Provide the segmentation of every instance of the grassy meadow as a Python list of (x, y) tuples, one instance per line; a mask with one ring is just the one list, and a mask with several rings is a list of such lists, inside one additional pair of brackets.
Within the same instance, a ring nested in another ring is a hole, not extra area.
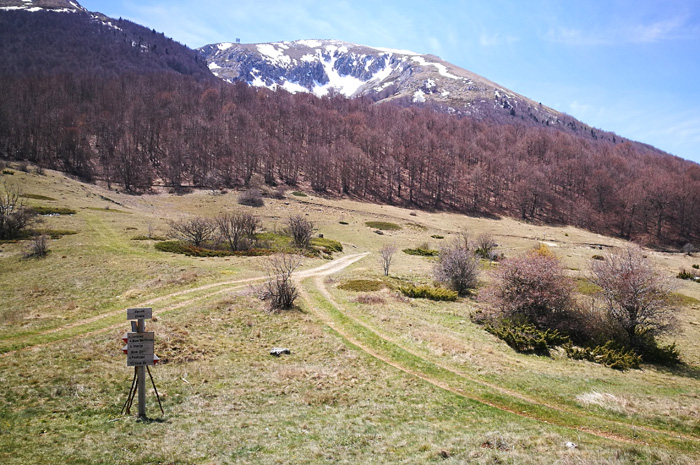
[[(289, 192), (282, 200), (266, 197), (262, 208), (237, 205), (237, 192), (197, 191), (183, 195), (161, 194), (134, 196), (76, 181), (48, 169), (43, 175), (15, 170), (0, 180), (20, 186), (27, 206), (74, 209), (76, 214), (47, 216), (37, 228), (75, 232), (50, 241), (46, 259), (22, 258), (29, 241), (0, 243), (0, 463), (7, 464), (262, 464), (317, 463), (691, 464), (700, 462), (700, 284), (674, 279), (679, 297), (678, 326), (663, 342), (676, 342), (685, 365), (671, 369), (643, 364), (642, 369), (622, 372), (555, 353), (550, 357), (519, 354), (469, 319), (482, 304), (471, 298), (440, 302), (402, 297), (394, 290), (403, 284), (430, 284), (434, 258), (404, 253), (405, 248), (438, 249), (465, 229), (474, 237), (485, 231), (493, 235), (505, 257), (517, 255), (543, 242), (558, 255), (585, 293), (590, 259), (624, 242), (571, 227), (536, 226), (511, 219), (483, 219), (448, 213), (432, 213)], [(154, 240), (133, 240), (141, 236), (166, 236), (167, 221), (194, 215), (213, 216), (224, 210), (245, 210), (260, 216), (265, 231), (280, 232), (291, 213), (304, 214), (324, 237), (342, 242), (345, 249), (332, 260), (304, 257), (297, 279), (300, 291), (297, 309), (271, 314), (254, 289), (265, 277), (266, 257), (190, 257), (157, 251)], [(127, 366), (120, 336), (129, 329), (125, 309), (151, 305), (155, 318), (146, 325), (156, 334), (155, 351), (164, 363), (151, 368), (166, 413), (162, 414), (149, 388), (147, 421), (120, 414), (134, 371)], [(700, 256), (647, 251), (657, 267), (670, 278), (700, 261)], [(384, 278), (378, 252), (386, 244), (397, 245), (389, 276)], [(292, 355), (270, 356), (272, 347), (289, 347)], [(383, 284), (352, 286), (354, 280), (372, 280)]]

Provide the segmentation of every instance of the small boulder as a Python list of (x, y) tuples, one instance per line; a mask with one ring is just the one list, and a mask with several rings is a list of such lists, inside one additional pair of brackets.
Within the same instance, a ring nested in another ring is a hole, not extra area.
[(291, 354), (291, 350), (288, 348), (275, 347), (270, 350), (270, 355), (273, 355), (278, 357), (282, 355), (283, 354)]

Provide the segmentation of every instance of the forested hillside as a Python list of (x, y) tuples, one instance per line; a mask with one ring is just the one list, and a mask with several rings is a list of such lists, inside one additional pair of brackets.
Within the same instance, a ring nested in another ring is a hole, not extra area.
[(607, 135), (599, 138), (594, 131), (563, 130), (534, 124), (528, 118), (454, 116), (424, 107), (331, 96), (321, 98), (226, 83), (213, 76), (198, 53), (140, 25), (81, 10), (67, 13), (15, 11), (0, 11), (0, 89), (0, 157), (33, 162), (70, 173), (88, 181), (102, 180), (128, 192), (143, 193), (159, 185), (177, 190), (189, 187), (236, 187), (262, 182), (272, 186), (281, 184), (365, 200), (428, 209), (445, 209), (477, 215), (508, 215), (536, 222), (570, 224), (651, 243), (682, 245), (700, 241), (700, 166), (646, 146)]

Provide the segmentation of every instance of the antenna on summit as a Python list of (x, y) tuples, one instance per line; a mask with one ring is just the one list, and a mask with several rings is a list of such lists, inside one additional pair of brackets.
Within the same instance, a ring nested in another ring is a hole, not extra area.
[(236, 43), (239, 44), (240, 44), (240, 40), (242, 40), (240, 38), (236, 38)]

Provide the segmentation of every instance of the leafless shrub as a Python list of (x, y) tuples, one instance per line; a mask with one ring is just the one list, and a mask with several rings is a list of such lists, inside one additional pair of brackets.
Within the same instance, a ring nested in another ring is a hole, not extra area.
[(262, 192), (256, 188), (251, 188), (239, 194), (238, 199), (238, 203), (242, 205), (250, 206), (255, 207), (259, 207), (264, 206), (264, 201), (262, 196)]
[(255, 231), (260, 227), (260, 220), (253, 215), (245, 212), (237, 212), (233, 213), (225, 212), (215, 218), (215, 222), (222, 237), (228, 244), (232, 251), (246, 250), (250, 248), (254, 240)]
[(282, 200), (286, 198), (286, 188), (284, 185), (280, 185), (273, 191), (272, 196), (274, 198), (278, 200)]
[(691, 243), (687, 243), (681, 248), (682, 253), (687, 254), (685, 255), (691, 256), (695, 252), (695, 248), (693, 244)]
[(600, 287), (604, 310), (625, 334), (628, 343), (635, 347), (642, 345), (645, 337), (655, 336), (668, 330), (673, 319), (671, 303), (672, 289), (670, 282), (662, 277), (645, 256), (639, 247), (630, 246), (609, 254), (604, 261), (592, 261), (591, 266), (593, 274), (592, 282)]
[(489, 260), (494, 260), (498, 258), (494, 250), (497, 246), (497, 244), (492, 235), (487, 233), (481, 233), (477, 238), (474, 245), (475, 249), (474, 253), (482, 258)]
[(268, 279), (261, 289), (259, 295), (262, 300), (268, 301), (271, 310), (280, 310), (292, 308), (298, 295), (298, 290), (292, 280), (292, 274), (296, 268), (300, 265), (301, 260), (297, 255), (282, 254), (270, 258), (267, 263), (266, 268)]
[(392, 244), (385, 244), (379, 251), (379, 255), (385, 277), (389, 275), (390, 266), (394, 255), (397, 249), (396, 245)]
[(169, 235), (174, 238), (190, 243), (195, 246), (199, 247), (203, 243), (211, 238), (216, 228), (216, 223), (209, 219), (201, 217), (197, 217), (189, 219), (184, 219), (177, 221), (169, 221), (170, 230)]
[(299, 215), (292, 215), (287, 222), (289, 232), (292, 236), (294, 246), (301, 249), (305, 249), (309, 247), (314, 231), (314, 223)]
[(0, 239), (13, 239), (18, 237), (22, 231), (32, 223), (34, 216), (29, 209), (25, 207), (21, 199), (21, 194), (19, 189), (16, 185), (3, 182), (0, 186)]
[(563, 319), (566, 312), (574, 306), (572, 280), (566, 276), (561, 261), (544, 246), (522, 255), (505, 260), (493, 273), (493, 283), (484, 292), (484, 297), (498, 309), (501, 317), (510, 318), (523, 317), (539, 327), (549, 327), (556, 326), (555, 322)]
[(49, 239), (46, 235), (40, 234), (42, 235), (36, 235), (34, 236), (29, 248), (24, 254), (24, 258), (43, 258), (47, 256), (49, 251), (48, 243)]
[(456, 242), (449, 246), (441, 249), (438, 262), (434, 268), (434, 276), (436, 280), (442, 283), (447, 287), (457, 292), (461, 295), (465, 295), (472, 289), (476, 288), (479, 271), (479, 263), (477, 258), (468, 250), (463, 247), (461, 243)]

